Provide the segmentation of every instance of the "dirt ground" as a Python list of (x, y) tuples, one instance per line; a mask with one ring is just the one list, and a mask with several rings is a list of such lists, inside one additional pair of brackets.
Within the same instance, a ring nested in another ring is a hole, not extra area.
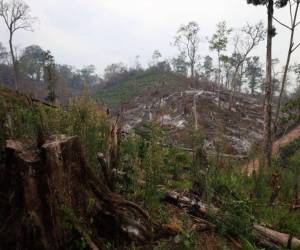
[[(273, 155), (275, 155), (279, 152), (280, 148), (287, 145), (293, 141), (300, 137), (300, 125), (298, 125), (298, 126), (277, 140), (273, 143), (272, 152)], [(254, 171), (258, 171), (259, 167), (259, 159), (255, 159), (250, 161), (244, 165), (243, 165), (242, 169), (249, 177)]]

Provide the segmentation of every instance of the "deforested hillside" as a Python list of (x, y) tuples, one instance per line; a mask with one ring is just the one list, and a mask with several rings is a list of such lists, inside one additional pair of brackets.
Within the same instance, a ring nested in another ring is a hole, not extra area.
[(155, 122), (172, 131), (172, 143), (183, 146), (190, 146), (186, 139), (192, 127), (198, 126), (207, 137), (206, 146), (209, 151), (215, 152), (222, 133), (222, 146), (224, 153), (230, 154), (245, 155), (249, 152), (251, 145), (262, 141), (262, 135), (261, 128), (263, 124), (262, 110), (263, 100), (262, 95), (237, 94), (235, 106), (230, 108), (230, 91), (223, 89), (217, 89), (215, 84), (203, 81), (192, 82), (186, 78), (170, 73), (160, 74), (151, 72), (142, 74), (123, 82), (97, 90), (95, 96), (110, 108), (112, 113), (121, 115), (123, 129), (128, 132), (146, 122)]

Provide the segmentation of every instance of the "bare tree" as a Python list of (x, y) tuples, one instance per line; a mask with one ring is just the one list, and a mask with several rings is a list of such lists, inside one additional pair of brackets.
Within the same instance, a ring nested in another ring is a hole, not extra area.
[(199, 48), (200, 38), (199, 36), (200, 28), (196, 22), (190, 22), (186, 25), (182, 25), (178, 30), (175, 39), (174, 45), (177, 46), (180, 51), (185, 53), (188, 58), (189, 62), (191, 77), (192, 78), (194, 78), (195, 74), (195, 65), (197, 61), (198, 52)]
[(13, 37), (14, 33), (18, 30), (23, 30), (32, 31), (32, 25), (35, 19), (30, 14), (30, 7), (26, 3), (21, 0), (9, 0), (11, 1), (0, 0), (0, 17), (2, 17), (9, 32), (9, 42), (10, 52), (12, 60), (14, 71), (14, 77), (15, 89), (18, 90), (18, 82), (19, 78), (18, 71), (18, 64), (13, 45)]
[(274, 122), (273, 129), (276, 134), (278, 122), (282, 99), (284, 93), (287, 80), (290, 63), (291, 57), (293, 53), (300, 45), (300, 42), (296, 45), (294, 42), (294, 37), (296, 29), (296, 28), (300, 23), (300, 21), (297, 22), (297, 18), (299, 10), (300, 0), (288, 0), (289, 9), (290, 21), (290, 25), (285, 24), (278, 20), (277, 18), (273, 17), (273, 19), (279, 23), (281, 25), (286, 28), (290, 31), (290, 38), (287, 56), (286, 62), (284, 68), (283, 74), (281, 82), (281, 87), (279, 96), (277, 104)]
[(265, 39), (266, 32), (264, 26), (262, 22), (260, 22), (254, 25), (247, 24), (246, 26), (242, 28), (241, 33), (236, 35), (235, 40), (235, 53), (239, 54), (241, 56), (237, 57), (238, 61), (236, 63), (233, 75), (231, 81), (231, 91), (230, 98), (229, 109), (231, 109), (233, 103), (234, 97), (236, 91), (237, 79), (238, 74), (242, 66), (246, 60), (251, 51), (262, 41)]

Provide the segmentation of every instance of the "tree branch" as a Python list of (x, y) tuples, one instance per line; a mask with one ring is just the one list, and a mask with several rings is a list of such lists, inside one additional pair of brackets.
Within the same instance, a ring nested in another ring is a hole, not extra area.
[(273, 19), (281, 25), (286, 28), (290, 30), (292, 30), (292, 28), (287, 25), (283, 23), (273, 16)]
[(293, 49), (292, 47), (291, 53), (293, 53), (300, 45), (300, 43), (298, 43)]

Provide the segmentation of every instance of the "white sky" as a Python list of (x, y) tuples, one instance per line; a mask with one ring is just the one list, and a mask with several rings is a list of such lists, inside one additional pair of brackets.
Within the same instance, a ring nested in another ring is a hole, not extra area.
[[(26, 0), (27, 4), (31, 7), (33, 16), (37, 16), (39, 20), (35, 27), (34, 33), (21, 31), (16, 34), (15, 43), (20, 49), (31, 44), (38, 44), (44, 49), (48, 49), (52, 51), (58, 63), (73, 65), (80, 68), (85, 65), (94, 64), (100, 73), (107, 64), (121, 61), (130, 65), (134, 63), (136, 55), (140, 55), (141, 62), (146, 65), (150, 60), (153, 51), (158, 48), (163, 56), (168, 58), (177, 54), (176, 49), (170, 45), (179, 26), (190, 21), (195, 21), (200, 25), (202, 37), (210, 37), (215, 30), (215, 26), (219, 21), (226, 20), (231, 27), (238, 28), (248, 22), (254, 23), (260, 20), (266, 21), (266, 7), (256, 7), (246, 4), (246, 0), (161, 0)], [(286, 56), (286, 52), (288, 45), (289, 34), (287, 30), (277, 25), (279, 33), (274, 42), (274, 56), (284, 60)], [(288, 8), (280, 11), (276, 10), (276, 16), (283, 21), (289, 21)], [(0, 41), (7, 45), (8, 35), (1, 21), (0, 28)], [(204, 56), (209, 53), (207, 42), (202, 42), (200, 54)], [(254, 53), (264, 57), (266, 52), (264, 42)], [(300, 49), (292, 56), (296, 60), (300, 54)], [(300, 28), (296, 37), (300, 42)]]

